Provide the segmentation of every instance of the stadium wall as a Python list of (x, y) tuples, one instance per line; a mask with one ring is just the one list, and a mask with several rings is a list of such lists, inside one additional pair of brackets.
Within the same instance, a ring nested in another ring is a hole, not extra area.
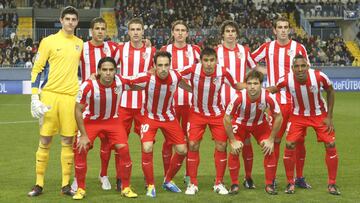
[[(30, 81), (31, 69), (17, 68), (12, 68), (10, 69), (0, 69), (0, 94), (31, 94), (31, 83)], [(334, 89), (338, 91), (360, 91), (360, 67), (327, 67), (325, 68), (321, 68), (322, 71), (329, 76), (330, 79), (333, 83)]]

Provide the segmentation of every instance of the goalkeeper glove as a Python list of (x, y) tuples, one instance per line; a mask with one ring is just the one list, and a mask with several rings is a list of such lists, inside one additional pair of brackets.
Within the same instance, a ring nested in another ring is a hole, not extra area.
[(39, 100), (39, 96), (37, 94), (33, 94), (31, 98), (31, 113), (33, 117), (38, 119), (44, 116), (45, 113), (50, 110), (50, 106), (47, 106), (44, 104)]

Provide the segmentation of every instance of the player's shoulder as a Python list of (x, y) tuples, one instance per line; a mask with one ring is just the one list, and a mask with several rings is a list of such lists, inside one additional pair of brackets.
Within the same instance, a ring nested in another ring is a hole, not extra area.
[(193, 49), (199, 52), (201, 52), (201, 50), (200, 46), (199, 46), (195, 44), (190, 44), (192, 48)]
[(160, 51), (167, 51), (167, 47), (170, 45), (163, 45), (160, 49)]

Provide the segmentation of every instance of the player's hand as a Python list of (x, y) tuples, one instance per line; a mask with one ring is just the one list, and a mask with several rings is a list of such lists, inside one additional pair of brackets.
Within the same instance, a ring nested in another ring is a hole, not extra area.
[(47, 106), (44, 104), (39, 100), (39, 96), (37, 94), (33, 94), (31, 98), (31, 113), (33, 118), (37, 118), (38, 119), (44, 116), (44, 114), (50, 110), (52, 108), (49, 106)]
[(243, 143), (242, 142), (235, 139), (231, 140), (230, 141), (230, 142), (232, 154), (240, 154), (241, 150), (243, 146)]
[(96, 80), (97, 73), (96, 75), (96, 73), (92, 73), (89, 78), (91, 80)]
[(152, 46), (151, 41), (148, 39), (143, 39), (143, 43), (144, 42), (146, 47), (148, 48)]
[(327, 131), (328, 133), (332, 133), (334, 130), (333, 120), (332, 119), (327, 117), (327, 118), (324, 119), (323, 122), (327, 127)]
[(269, 139), (266, 139), (264, 140), (260, 143), (262, 147), (262, 151), (264, 154), (265, 155), (269, 155), (273, 152), (274, 146), (274, 141)]
[(87, 151), (88, 147), (90, 143), (90, 141), (87, 135), (81, 135), (79, 138), (77, 145), (78, 152), (81, 153), (84, 149), (84, 152)]

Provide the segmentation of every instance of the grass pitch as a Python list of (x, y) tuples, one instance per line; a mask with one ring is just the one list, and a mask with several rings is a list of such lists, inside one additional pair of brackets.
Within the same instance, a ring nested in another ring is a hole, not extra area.
[[(212, 192), (213, 181), (215, 176), (215, 170), (213, 160), (214, 145), (207, 130), (201, 145), (200, 152), (201, 159), (199, 170), (199, 193), (195, 196), (187, 196), (182, 193), (176, 194), (164, 191), (161, 187), (163, 176), (161, 149), (163, 137), (159, 132), (154, 151), (154, 166), (157, 194), (157, 198), (153, 199), (145, 197), (144, 183), (141, 165), (140, 139), (137, 135), (131, 133), (129, 141), (131, 156), (133, 161), (132, 184), (139, 195), (138, 199), (124, 199), (116, 190), (102, 191), (97, 178), (100, 166), (98, 140), (88, 157), (87, 195), (83, 202), (113, 202), (117, 201), (136, 202), (270, 202), (274, 201), (279, 202), (359, 202), (360, 193), (360, 93), (345, 93), (337, 92), (334, 113), (334, 120), (336, 132), (336, 141), (339, 157), (339, 166), (337, 182), (342, 193), (341, 197), (327, 194), (327, 172), (324, 159), (325, 150), (323, 144), (316, 142), (316, 137), (313, 130), (309, 129), (306, 141), (307, 156), (305, 164), (304, 175), (313, 188), (309, 190), (297, 189), (295, 195), (287, 195), (283, 192), (286, 185), (285, 173), (282, 160), (279, 161), (278, 171), (277, 175), (279, 184), (279, 195), (275, 196), (267, 195), (264, 191), (264, 175), (260, 147), (256, 146), (253, 139), (255, 157), (253, 169), (253, 176), (257, 189), (253, 190), (247, 190), (241, 187), (239, 194), (234, 196), (221, 196)], [(60, 194), (61, 180), (60, 153), (60, 140), (58, 135), (54, 138), (51, 150), (49, 163), (46, 175), (44, 191), (43, 195), (33, 198), (27, 197), (27, 193), (35, 182), (35, 154), (38, 144), (38, 128), (37, 121), (31, 118), (30, 111), (30, 95), (0, 95), (0, 133), (1, 137), (0, 148), (1, 159), (0, 166), (1, 185), (0, 194), (0, 202), (65, 202), (74, 201), (69, 197), (65, 197)], [(114, 155), (112, 155), (109, 167), (108, 174), (111, 178), (112, 186), (115, 187)], [(182, 182), (184, 166), (174, 179), (184, 192), (186, 188)], [(226, 185), (230, 187), (230, 178), (227, 170), (224, 180)], [(244, 172), (242, 160), (239, 179), (242, 180)], [(283, 143), (280, 150), (283, 155)]]

